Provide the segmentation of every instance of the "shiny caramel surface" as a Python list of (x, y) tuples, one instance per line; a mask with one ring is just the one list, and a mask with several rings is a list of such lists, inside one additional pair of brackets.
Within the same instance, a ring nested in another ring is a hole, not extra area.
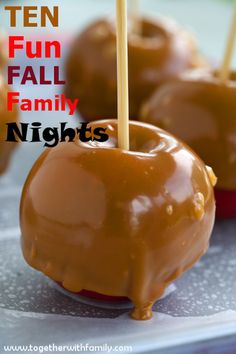
[(215, 74), (208, 71), (194, 71), (181, 76), (179, 80), (173, 81), (161, 87), (143, 106), (141, 116), (143, 121), (151, 123), (167, 130), (183, 140), (196, 151), (203, 160), (213, 168), (218, 178), (217, 188), (231, 190), (236, 190), (236, 121), (235, 117), (236, 107), (236, 74), (233, 73), (230, 81), (226, 84), (220, 82)]
[(130, 122), (131, 151), (125, 151), (117, 148), (117, 120), (105, 120), (92, 123), (92, 125), (108, 127), (109, 141), (105, 143), (62, 143), (55, 148), (47, 149), (37, 160), (30, 173), (23, 189), (20, 212), (20, 220), (22, 235), (22, 248), (25, 259), (33, 267), (39, 270), (72, 292), (78, 292), (84, 289), (107, 295), (128, 297), (134, 303), (133, 318), (143, 320), (151, 318), (153, 303), (161, 297), (166, 287), (194, 264), (207, 250), (215, 216), (215, 202), (210, 172), (199, 158), (183, 144), (167, 133), (155, 127), (136, 122)]
[(7, 92), (9, 91), (9, 87), (5, 84), (3, 79), (0, 75), (0, 175), (5, 171), (8, 165), (12, 152), (16, 147), (16, 143), (12, 143), (8, 142), (5, 141), (7, 136), (7, 128), (6, 124), (8, 123), (17, 122), (18, 120), (18, 113), (16, 109), (15, 109), (11, 112), (10, 113), (7, 109)]
[[(116, 43), (115, 26), (112, 19), (102, 19), (93, 23), (80, 34), (73, 44), (66, 65), (66, 76), (67, 84), (66, 91), (69, 98), (80, 98), (79, 110), (82, 116), (88, 120), (100, 119), (102, 117), (108, 118), (117, 116), (117, 105), (116, 100), (117, 96), (116, 63)], [(129, 52), (130, 118), (137, 119), (141, 103), (151, 95), (156, 87), (166, 80), (190, 68), (203, 65), (203, 61), (197, 52), (196, 45), (191, 35), (175, 24), (166, 19), (153, 20), (145, 18), (142, 23), (142, 36), (137, 35), (130, 33), (128, 42)]]

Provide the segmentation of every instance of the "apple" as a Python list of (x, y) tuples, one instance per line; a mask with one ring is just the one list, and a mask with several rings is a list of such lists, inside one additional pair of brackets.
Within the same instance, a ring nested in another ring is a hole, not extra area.
[[(196, 44), (191, 34), (181, 28), (170, 20), (161, 18), (157, 19), (142, 18), (142, 36), (138, 35), (130, 31), (128, 40), (129, 60), (130, 115), (131, 119), (136, 119), (142, 102), (150, 96), (158, 86), (164, 81), (179, 74), (187, 69), (206, 65), (206, 63), (198, 53)], [(80, 103), (78, 109), (83, 118), (89, 121), (97, 119), (101, 117), (107, 118), (116, 117), (117, 113), (116, 47), (116, 34), (115, 21), (106, 18), (97, 20), (87, 27), (75, 40), (69, 53), (66, 65), (66, 96), (72, 99), (80, 98)]]
[(226, 83), (222, 83), (217, 77), (217, 73), (203, 70), (197, 70), (186, 73), (180, 76), (179, 80), (174, 80), (162, 86), (153, 95), (143, 106), (141, 116), (143, 121), (153, 124), (167, 130), (184, 141), (203, 159), (205, 163), (210, 165), (218, 177), (218, 181), (216, 194), (217, 198), (217, 215), (221, 217), (236, 217), (236, 210), (234, 205), (236, 204), (236, 116), (236, 86), (235, 75), (233, 72), (231, 79)]
[(73, 143), (65, 142), (44, 151), (33, 167), (26, 181), (21, 198), (20, 217), (23, 254), (29, 265), (42, 272), (68, 290), (77, 293), (83, 290), (108, 296), (127, 297), (133, 302), (134, 308), (131, 315), (134, 319), (144, 320), (151, 319), (153, 303), (162, 296), (166, 287), (187, 270), (207, 251), (215, 217), (215, 203), (213, 187), (213, 173), (192, 150), (168, 133), (154, 126), (138, 122), (130, 121), (130, 152), (117, 148), (117, 120), (104, 120), (91, 123), (92, 131), (97, 127), (105, 127), (110, 139), (104, 143), (92, 142), (84, 143), (77, 141)]

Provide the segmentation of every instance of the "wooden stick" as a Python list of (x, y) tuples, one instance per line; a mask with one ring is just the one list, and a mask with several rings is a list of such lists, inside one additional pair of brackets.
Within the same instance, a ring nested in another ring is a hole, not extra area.
[(222, 82), (227, 82), (230, 77), (230, 66), (232, 61), (233, 53), (235, 45), (236, 37), (236, 2), (235, 0), (235, 5), (232, 22), (230, 30), (227, 41), (223, 62), (221, 68), (219, 72), (219, 77)]
[(127, 13), (127, 5), (126, 0), (116, 0), (117, 26), (117, 69), (118, 91), (118, 147), (125, 150), (129, 150), (129, 96), (128, 73), (128, 54)]
[(141, 35), (142, 31), (142, 23), (140, 17), (140, 0), (130, 0), (130, 15), (132, 28), (132, 32), (138, 35)]

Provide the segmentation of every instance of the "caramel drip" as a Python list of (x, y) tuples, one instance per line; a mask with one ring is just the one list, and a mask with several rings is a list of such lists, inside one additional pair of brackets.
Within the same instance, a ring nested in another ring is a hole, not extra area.
[(206, 167), (208, 174), (210, 180), (213, 187), (215, 187), (217, 183), (217, 178), (213, 170), (210, 166), (206, 166)]

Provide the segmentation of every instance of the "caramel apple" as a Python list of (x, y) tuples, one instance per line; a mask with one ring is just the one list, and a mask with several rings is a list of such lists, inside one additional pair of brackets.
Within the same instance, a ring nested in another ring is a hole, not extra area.
[(18, 120), (18, 113), (16, 108), (15, 107), (12, 111), (8, 111), (7, 106), (7, 93), (10, 89), (9, 88), (4, 82), (3, 78), (0, 75), (0, 175), (4, 172), (8, 165), (11, 156), (13, 151), (16, 147), (16, 143), (11, 143), (6, 141), (7, 133), (7, 123), (11, 123), (19, 121)]
[[(206, 64), (198, 53), (194, 39), (189, 33), (167, 19), (155, 19), (145, 18), (140, 21), (141, 35), (137, 35), (130, 30), (128, 41), (129, 63), (129, 83), (130, 101), (129, 106), (131, 119), (137, 119), (140, 107), (143, 101), (147, 99), (160, 84), (166, 80), (179, 74), (187, 69), (204, 65)], [(115, 25), (112, 20), (104, 19), (100, 19), (86, 28), (78, 37), (73, 44), (66, 65), (66, 93), (68, 97), (73, 99), (80, 98), (78, 109), (83, 118), (89, 121), (102, 117), (108, 118), (117, 116), (117, 91), (116, 68), (116, 38)]]
[(30, 265), (61, 284), (71, 292), (90, 291), (110, 296), (128, 297), (134, 304), (133, 319), (144, 320), (151, 318), (153, 303), (161, 297), (166, 287), (194, 264), (207, 251), (215, 215), (215, 204), (213, 188), (214, 178), (213, 172), (188, 147), (168, 133), (153, 126), (138, 122), (130, 122), (130, 152), (117, 147), (117, 120), (105, 120), (91, 123), (91, 128), (102, 127), (106, 128), (109, 139), (106, 143), (88, 142), (61, 143), (56, 147), (45, 151), (36, 162), (29, 174), (22, 193), (20, 213), (20, 221), (22, 236), (22, 248), (25, 259)]
[(145, 103), (142, 109), (142, 120), (160, 127), (167, 130), (183, 140), (193, 148), (198, 153), (205, 163), (210, 165), (214, 170), (218, 178), (217, 203), (217, 212), (219, 216), (228, 217), (236, 216), (236, 210), (235, 206), (236, 196), (236, 121), (235, 117), (236, 107), (236, 74), (232, 73), (230, 80), (224, 83), (218, 79), (218, 75), (209, 71), (195, 71), (181, 75), (180, 79), (164, 85)]

